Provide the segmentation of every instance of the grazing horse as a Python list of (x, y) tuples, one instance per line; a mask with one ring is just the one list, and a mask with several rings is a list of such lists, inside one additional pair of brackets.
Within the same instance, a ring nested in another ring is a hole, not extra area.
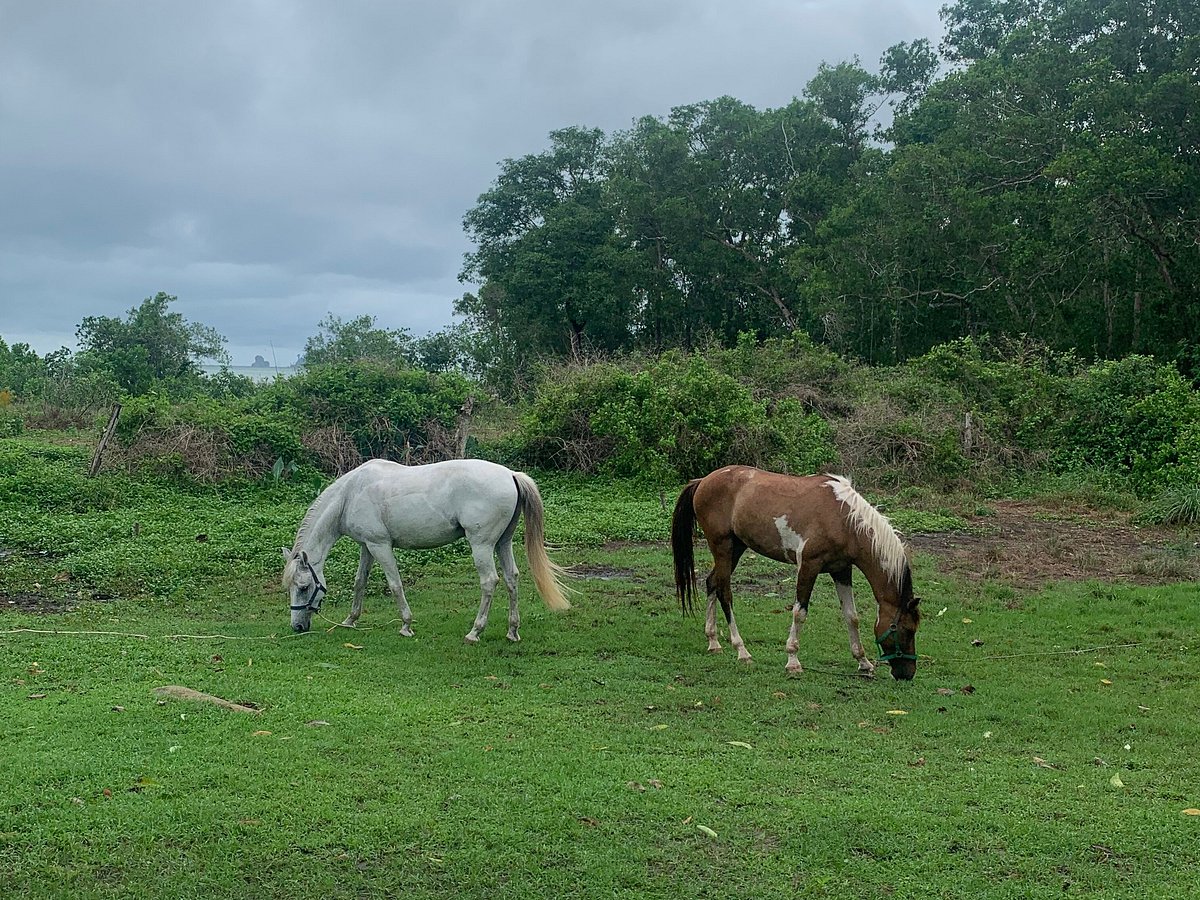
[(719, 601), (728, 623), (730, 640), (742, 661), (750, 659), (732, 613), (731, 575), (745, 549), (797, 567), (796, 595), (787, 645), (787, 672), (800, 673), (802, 668), (797, 656), (799, 634), (806, 619), (811, 595), (817, 575), (828, 572), (833, 578), (849, 634), (851, 651), (864, 675), (874, 675), (874, 664), (867, 659), (858, 633), (858, 619), (851, 586), (851, 566), (858, 566), (872, 588), (879, 609), (874, 631), (881, 661), (888, 661), (895, 679), (912, 680), (916, 669), (915, 637), (920, 617), (904, 546), (888, 520), (859, 494), (845, 477), (828, 475), (788, 476), (744, 466), (728, 466), (687, 484), (674, 509), (671, 534), (676, 586), (684, 613), (691, 609), (696, 577), (693, 548), (693, 528), (698, 521), (715, 561), (706, 581), (708, 603), (705, 629), (710, 652), (719, 652), (714, 604)]
[(538, 591), (549, 609), (569, 609), (560, 578), (564, 571), (549, 559), (544, 546), (544, 507), (537, 485), (529, 476), (483, 460), (463, 459), (410, 467), (376, 458), (339, 477), (318, 496), (305, 515), (291, 549), (284, 548), (283, 586), (290, 596), (291, 624), (296, 633), (309, 631), (311, 614), (318, 611), (326, 588), (322, 571), (331, 546), (344, 535), (360, 543), (360, 554), (352, 607), (342, 626), (353, 627), (361, 614), (368, 573), (374, 561), (382, 567), (402, 620), (401, 635), (412, 636), (411, 615), (392, 548), (427, 549), (442, 546), (464, 537), (469, 541), (482, 592), (478, 614), (464, 640), (475, 644), (486, 624), (498, 579), (495, 558), (498, 554), (509, 598), (508, 639), (518, 642), (517, 571), (511, 542), (521, 515), (525, 515), (525, 545), (530, 569)]

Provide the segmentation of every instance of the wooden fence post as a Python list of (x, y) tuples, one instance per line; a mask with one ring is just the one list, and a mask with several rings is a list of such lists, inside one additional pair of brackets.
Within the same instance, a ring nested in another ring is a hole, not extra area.
[(95, 451), (88, 473), (89, 477), (95, 477), (99, 471), (105, 450), (115, 431), (121, 410), (121, 403), (115, 403), (112, 410), (108, 424)]

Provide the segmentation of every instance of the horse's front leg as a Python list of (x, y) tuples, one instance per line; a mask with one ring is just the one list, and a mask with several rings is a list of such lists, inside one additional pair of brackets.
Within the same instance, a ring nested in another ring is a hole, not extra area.
[(354, 596), (351, 609), (345, 620), (341, 623), (343, 627), (354, 627), (362, 612), (369, 572), (373, 561), (371, 553), (364, 543), (360, 548), (360, 558), (354, 586)]
[(806, 573), (802, 565), (798, 570), (796, 596), (792, 612), (792, 621), (786, 646), (788, 656), (785, 668), (787, 672), (799, 675), (802, 671), (802, 667), (798, 659), (799, 636), (807, 617), (810, 600), (816, 577), (816, 573)]
[(367, 546), (370, 554), (383, 570), (385, 574), (388, 586), (395, 598), (397, 606), (402, 621), (401, 636), (410, 637), (414, 634), (411, 626), (412, 614), (407, 601), (393, 551), (391, 546), (386, 544), (372, 544)]
[(481, 593), (480, 606), (472, 627), (465, 637), (467, 643), (477, 643), (488, 619), (493, 595), (499, 579), (496, 569), (492, 546), (472, 546), (472, 553), (474, 562), (480, 577)]
[(874, 677), (875, 666), (867, 657), (859, 634), (859, 620), (854, 600), (851, 579), (851, 570), (847, 568), (844, 572), (832, 573), (842, 612), (847, 628), (852, 655), (857, 660), (859, 673), (867, 677)]

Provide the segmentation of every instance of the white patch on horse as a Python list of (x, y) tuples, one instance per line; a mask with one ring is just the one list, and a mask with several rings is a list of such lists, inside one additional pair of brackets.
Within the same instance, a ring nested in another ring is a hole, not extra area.
[(804, 546), (806, 542), (802, 535), (792, 530), (786, 515), (775, 517), (774, 522), (780, 537), (780, 543), (785, 557), (790, 551), (794, 561), (799, 567)]

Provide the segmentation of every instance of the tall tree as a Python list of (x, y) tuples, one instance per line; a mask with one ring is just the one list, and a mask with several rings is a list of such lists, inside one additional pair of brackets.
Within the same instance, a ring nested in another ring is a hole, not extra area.
[(76, 332), (80, 347), (80, 363), (109, 371), (123, 389), (132, 394), (144, 393), (157, 381), (199, 376), (201, 359), (212, 359), (218, 362), (228, 362), (228, 355), (224, 348), (226, 339), (209, 326), (187, 321), (181, 314), (168, 310), (177, 297), (160, 292), (129, 311), (125, 320), (101, 316), (84, 318)]
[[(627, 274), (626, 246), (617, 237), (612, 212), (605, 200), (606, 155), (603, 133), (595, 129), (569, 128), (550, 133), (551, 147), (545, 152), (505, 161), (496, 183), (464, 217), (464, 226), (478, 249), (467, 256), (461, 278), (494, 285), (504, 300), (493, 310), (509, 337), (534, 351), (577, 354), (588, 348), (615, 350), (631, 343), (630, 321), (637, 304)], [(476, 310), (465, 304), (464, 309), (471, 316)]]

